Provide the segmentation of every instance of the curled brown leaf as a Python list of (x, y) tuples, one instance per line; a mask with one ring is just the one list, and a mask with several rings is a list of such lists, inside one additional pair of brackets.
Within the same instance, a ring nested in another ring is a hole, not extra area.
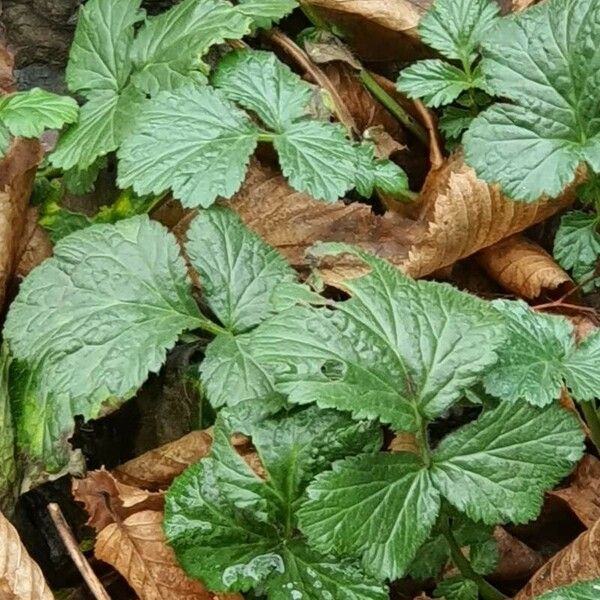
[(23, 545), (16, 530), (0, 512), (0, 598), (8, 600), (53, 600), (54, 596), (49, 588), (39, 567), (32, 559)]

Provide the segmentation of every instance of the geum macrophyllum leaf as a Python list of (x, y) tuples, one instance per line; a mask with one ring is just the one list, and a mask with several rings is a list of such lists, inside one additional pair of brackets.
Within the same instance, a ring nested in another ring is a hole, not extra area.
[(563, 215), (554, 242), (553, 254), (555, 258), (564, 269), (571, 270), (574, 278), (579, 283), (587, 282), (583, 287), (585, 292), (597, 286), (600, 280), (592, 281), (600, 255), (600, 236), (598, 229), (600, 218), (597, 214), (580, 211), (571, 211)]
[(73, 122), (77, 119), (78, 107), (74, 99), (54, 94), (38, 88), (34, 88), (25, 92), (18, 92), (0, 99), (0, 123), (14, 136), (19, 136), (27, 138), (37, 138), (47, 129), (60, 129), (64, 124)]
[[(249, 406), (238, 405), (233, 412), (224, 411), (217, 421), (211, 457), (202, 460), (177, 478), (167, 494), (164, 525), (167, 538), (174, 549), (180, 563), (189, 575), (202, 580), (210, 589), (218, 591), (244, 591), (259, 586), (270, 600), (320, 600), (325, 597), (353, 600), (383, 600), (388, 597), (385, 588), (363, 572), (351, 561), (334, 559), (309, 548), (296, 529), (296, 508), (306, 485), (315, 474), (328, 467), (334, 460), (357, 453), (377, 451), (382, 441), (378, 428), (363, 422), (358, 424), (342, 414), (331, 411), (323, 412), (313, 407), (295, 414), (263, 419), (247, 419), (247, 413), (253, 413), (256, 402)], [(239, 431), (251, 438), (267, 476), (263, 480), (252, 471), (231, 445), (230, 436)]]
[(459, 575), (455, 575), (442, 580), (437, 586), (434, 591), (434, 598), (442, 597), (446, 600), (478, 600), (479, 594), (477, 584), (472, 580)]
[(594, 332), (577, 346), (575, 339), (575, 332), (572, 323), (564, 317), (545, 314), (532, 310), (523, 302), (497, 300), (492, 303), (505, 317), (509, 334), (508, 343), (499, 350), (499, 360), (484, 376), (485, 391), (507, 402), (525, 401), (536, 406), (544, 406), (559, 398), (561, 389), (566, 384), (576, 400), (588, 401), (600, 396), (600, 332)]
[(401, 431), (415, 431), (422, 417), (432, 419), (439, 416), (461, 397), (497, 359), (496, 351), (504, 342), (504, 329), (501, 317), (489, 304), (443, 284), (415, 281), (403, 275), (390, 264), (354, 247), (341, 244), (326, 244), (314, 253), (325, 254), (351, 253), (362, 259), (372, 270), (364, 277), (345, 281), (344, 286), (352, 295), (350, 300), (332, 304), (332, 308), (314, 308), (306, 304), (295, 306), (265, 321), (249, 334), (252, 354), (259, 363), (274, 373), (277, 389), (289, 395), (291, 401), (300, 404), (316, 402), (321, 406), (351, 411), (360, 418), (377, 418)]
[(15, 457), (15, 448), (14, 443), (15, 439), (9, 387), (9, 372), (11, 359), (5, 343), (0, 348), (0, 512), (10, 516), (14, 507), (17, 495), (16, 489), (17, 477), (17, 469)]
[(144, 112), (138, 117), (134, 132), (126, 139), (119, 150), (119, 185), (124, 188), (130, 186), (140, 195), (151, 193), (158, 194), (171, 188), (175, 197), (188, 207), (210, 206), (218, 196), (231, 197), (239, 188), (245, 176), (247, 164), (257, 144), (259, 130), (246, 114), (226, 99), (223, 94), (208, 87), (201, 88), (185, 87), (172, 92), (162, 92), (146, 104)]
[(531, 202), (543, 195), (557, 195), (574, 180), (578, 166), (585, 161), (593, 171), (600, 171), (600, 114), (597, 99), (600, 86), (597, 75), (600, 65), (600, 51), (596, 42), (600, 33), (600, 0), (592, 0), (582, 3), (575, 0), (549, 0), (520, 13), (500, 20), (491, 27), (481, 41), (483, 59), (481, 67), (491, 92), (512, 102), (497, 103), (479, 115), (472, 123), (463, 139), (466, 160), (483, 180), (499, 183), (504, 193), (516, 199)]
[(249, 330), (276, 312), (270, 301), (273, 291), (284, 283), (293, 284), (296, 280), (296, 273), (276, 250), (264, 243), (259, 236), (249, 230), (234, 211), (220, 207), (213, 207), (197, 215), (188, 229), (186, 251), (192, 265), (199, 272), (204, 300), (227, 331), (218, 335), (208, 345), (205, 357), (200, 366), (201, 377), (210, 402), (216, 407), (266, 395), (274, 391), (271, 375), (253, 359), (248, 343), (248, 337), (240, 334)]
[(355, 176), (355, 183), (357, 192), (362, 196), (366, 198), (371, 197), (375, 190), (379, 191), (390, 196), (399, 197), (403, 196), (408, 189), (408, 179), (405, 173), (400, 167), (390, 160), (386, 159), (376, 159), (374, 153), (374, 146), (369, 143), (362, 143), (357, 148), (358, 159)]
[(200, 59), (212, 45), (222, 42), (227, 39), (239, 39), (250, 31), (250, 19), (228, 2), (221, 0), (184, 0), (169, 10), (157, 16), (148, 18), (137, 34), (131, 49), (133, 68), (132, 80), (135, 86), (152, 96), (163, 90), (173, 90), (194, 80), (206, 81), (206, 77), (202, 74)]
[(254, 26), (257, 28), (269, 29), (274, 24), (293, 11), (298, 5), (297, 0), (240, 0), (236, 7), (242, 14), (251, 18)]
[(554, 590), (544, 593), (535, 600), (596, 600), (600, 595), (600, 579), (595, 579), (595, 580), (584, 582), (578, 582), (574, 584), (558, 588)]
[(67, 439), (73, 428), (74, 415), (81, 415), (87, 420), (119, 405), (134, 393), (151, 372), (157, 372), (181, 333), (205, 324), (192, 296), (191, 285), (175, 238), (162, 226), (142, 215), (113, 225), (95, 225), (64, 238), (54, 247), (54, 257), (45, 261), (27, 277), (9, 311), (3, 333), (13, 355), (26, 375), (20, 376), (17, 414), (20, 451), (54, 471), (60, 470), (68, 454)]
[(488, 524), (509, 521), (520, 523), (535, 518), (541, 508), (544, 492), (568, 473), (583, 453), (583, 434), (575, 415), (556, 405), (541, 409), (524, 404), (517, 407), (506, 403), (484, 413), (481, 418), (448, 435), (431, 455), (429, 462), (416, 455), (382, 453), (351, 458), (335, 463), (332, 470), (317, 476), (307, 490), (308, 500), (299, 511), (300, 527), (312, 545), (321, 551), (362, 556), (364, 569), (375, 575), (395, 579), (405, 574), (420, 547), (429, 536), (439, 513), (441, 496), (472, 519)]

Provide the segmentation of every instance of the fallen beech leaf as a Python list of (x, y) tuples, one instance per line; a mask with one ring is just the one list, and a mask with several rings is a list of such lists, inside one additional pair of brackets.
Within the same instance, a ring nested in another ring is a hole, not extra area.
[(591, 455), (585, 455), (570, 478), (570, 483), (568, 487), (550, 492), (551, 495), (563, 500), (584, 525), (588, 528), (592, 527), (600, 518), (600, 460)]
[(151, 492), (121, 483), (109, 472), (103, 469), (90, 472), (84, 479), (73, 480), (73, 495), (76, 501), (83, 503), (89, 516), (88, 524), (100, 531), (110, 524), (118, 520), (123, 520), (132, 514), (145, 510), (161, 511), (164, 506), (164, 497), (162, 492)]
[(538, 570), (524, 588), (515, 596), (513, 600), (531, 600), (545, 592), (577, 581), (594, 579), (600, 577), (600, 519), (591, 528), (580, 535), (572, 542), (555, 555)]
[(403, 270), (415, 278), (424, 276), (439, 268), (453, 263), (458, 260), (543, 220), (567, 206), (575, 200), (574, 188), (569, 188), (558, 198), (531, 204), (515, 202), (504, 197), (495, 186), (490, 186), (477, 178), (473, 170), (465, 165), (461, 156), (456, 154), (449, 158), (441, 168), (431, 172), (425, 183), (422, 193), (423, 208), (420, 221), (428, 226), (426, 234), (410, 248), (409, 257), (402, 265)]
[(37, 224), (38, 217), (38, 213), (37, 209), (30, 207), (27, 212), (27, 216), (19, 251), (20, 259), (15, 273), (18, 277), (23, 278), (27, 276), (29, 272), (44, 260), (52, 255), (53, 245), (45, 229)]
[(539, 298), (543, 293), (555, 291), (560, 288), (561, 294), (573, 288), (574, 284), (568, 274), (561, 269), (551, 256), (535, 243), (518, 234), (507, 238), (480, 251), (476, 256), (477, 262), (486, 271), (488, 275), (506, 289), (522, 297), (529, 299)]
[(5, 600), (52, 600), (54, 597), (44, 578), (39, 566), (34, 562), (23, 545), (16, 530), (0, 512), (0, 599)]
[(513, 12), (517, 12), (525, 9), (537, 3), (538, 0), (513, 0), (512, 3), (512, 10)]
[(162, 529), (162, 511), (143, 510), (128, 517), (123, 521), (110, 524), (99, 533), (95, 547), (96, 557), (110, 564), (124, 576), (141, 600), (218, 600), (242, 600), (239, 594), (215, 594), (206, 590), (200, 582), (187, 577), (177, 563), (173, 550), (167, 545)]
[(361, 58), (368, 61), (398, 59), (411, 60), (431, 56), (431, 52), (420, 40), (416, 30), (421, 17), (431, 5), (431, 0), (396, 0), (392, 3), (388, 0), (307, 0), (309, 4), (327, 21), (336, 25), (344, 31), (345, 38)]
[(527, 579), (543, 564), (543, 560), (540, 554), (509, 533), (503, 527), (496, 527), (494, 531), (494, 537), (497, 543), (499, 556), (500, 557), (498, 565), (490, 577), (493, 581), (506, 582), (522, 581)]

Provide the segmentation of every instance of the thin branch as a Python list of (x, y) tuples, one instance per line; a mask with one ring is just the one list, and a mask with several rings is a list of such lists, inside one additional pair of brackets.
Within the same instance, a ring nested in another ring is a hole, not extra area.
[(51, 503), (46, 507), (70, 556), (96, 600), (111, 600), (108, 594), (81, 551), (70, 527), (65, 519), (60, 507), (55, 503)]

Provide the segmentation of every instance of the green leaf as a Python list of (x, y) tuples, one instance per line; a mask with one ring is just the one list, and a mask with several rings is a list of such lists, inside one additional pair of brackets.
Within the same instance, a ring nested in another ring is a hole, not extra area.
[(441, 535), (436, 535), (424, 543), (418, 550), (413, 560), (407, 570), (407, 575), (415, 579), (423, 579), (436, 578), (440, 573), (449, 559), (450, 555), (449, 547), (445, 538)]
[(421, 39), (427, 44), (440, 52), (447, 58), (458, 60), (471, 64), (476, 55), (476, 51), (481, 41), (485, 39), (487, 35), (486, 31), (497, 19), (499, 12), (499, 6), (492, 0), (459, 0), (455, 1), (441, 0), (435, 0), (430, 9), (420, 21), (418, 29)]
[(158, 16), (148, 18), (139, 31), (133, 44), (131, 53), (135, 71), (131, 79), (137, 87), (147, 93), (154, 95), (163, 90), (172, 90), (195, 81), (207, 80), (201, 73), (203, 66), (200, 59), (212, 45), (223, 42), (227, 39), (239, 39), (250, 31), (250, 19), (245, 17), (228, 2), (221, 0), (185, 0)]
[(343, 196), (354, 184), (357, 156), (356, 151), (347, 137), (345, 129), (339, 124), (315, 121), (301, 121), (287, 127), (284, 133), (275, 136), (273, 142), (279, 156), (280, 165), (283, 173), (295, 189), (309, 194), (315, 198), (332, 202)]
[(274, 313), (269, 301), (274, 289), (281, 283), (296, 281), (296, 273), (276, 250), (268, 245), (256, 234), (246, 227), (236, 212), (222, 207), (213, 207), (209, 210), (202, 211), (193, 221), (188, 229), (186, 251), (192, 265), (199, 272), (204, 299), (223, 326), (233, 333), (241, 333), (250, 329)]
[(61, 136), (55, 149), (50, 156), (51, 163), (56, 167), (68, 170), (76, 167), (80, 170), (85, 170), (92, 166), (99, 158), (117, 149), (125, 137), (133, 128), (137, 117), (142, 109), (144, 98), (143, 94), (131, 86), (129, 86), (119, 95), (109, 91), (101, 91), (90, 94), (89, 99), (81, 108), (78, 121), (69, 127)]
[(400, 167), (390, 160), (375, 159), (374, 152), (374, 146), (369, 143), (363, 143), (356, 147), (359, 159), (357, 164), (355, 176), (356, 189), (359, 194), (366, 198), (370, 198), (376, 189), (385, 194), (397, 197), (402, 196), (408, 189), (408, 180), (406, 174)]
[(494, 306), (505, 316), (509, 334), (508, 343), (500, 350), (498, 362), (485, 374), (484, 383), (487, 392), (505, 401), (512, 402), (523, 400), (533, 405), (544, 406), (559, 398), (561, 389), (566, 384), (571, 390), (574, 397), (579, 400), (590, 400), (600, 395), (600, 370), (596, 361), (600, 358), (600, 336), (594, 333), (577, 347), (573, 325), (566, 318), (537, 312), (529, 308), (524, 302), (506, 301), (494, 301)]
[[(555, 258), (564, 269), (571, 270), (576, 281), (580, 283), (591, 278), (594, 274), (600, 254), (600, 235), (597, 230), (599, 223), (598, 215), (579, 211), (571, 211), (563, 215), (554, 242), (553, 254)], [(588, 287), (594, 287), (594, 282), (588, 281)]]
[(252, 19), (253, 24), (256, 28), (269, 29), (276, 23), (295, 9), (298, 5), (297, 0), (241, 0), (237, 6), (238, 11), (244, 15)]
[(73, 98), (57, 95), (38, 88), (34, 88), (28, 91), (12, 94), (0, 100), (0, 121), (12, 135), (28, 138), (37, 138), (47, 129), (60, 129), (64, 124), (73, 122), (77, 119), (78, 111), (78, 106)]
[(107, 167), (107, 162), (106, 157), (101, 157), (85, 169), (79, 169), (76, 167), (71, 168), (63, 173), (63, 182), (70, 193), (80, 195), (88, 193), (94, 190), (96, 180), (100, 171)]
[(11, 408), (11, 403), (9, 387), (9, 372), (11, 361), (7, 347), (4, 343), (0, 350), (0, 509), (4, 515), (11, 515), (17, 496), (17, 472), (15, 454), (15, 438)]
[(596, 600), (600, 592), (600, 579), (595, 579), (595, 580), (584, 582), (578, 582), (574, 584), (558, 588), (543, 594), (535, 600)]
[(333, 552), (345, 555), (362, 555), (364, 568), (377, 576), (394, 579), (401, 577), (406, 571), (419, 548), (429, 536), (440, 509), (439, 495), (420, 459), (412, 454), (380, 454), (347, 459), (334, 464), (332, 471), (320, 475), (312, 482), (307, 491), (309, 499), (299, 511), (300, 527), (313, 546), (326, 553)]
[(12, 141), (13, 137), (8, 129), (0, 121), (0, 158), (5, 155)]
[(247, 163), (257, 143), (258, 129), (245, 114), (224, 98), (221, 93), (208, 88), (185, 87), (172, 92), (162, 92), (146, 104), (143, 113), (139, 115), (134, 132), (125, 140), (119, 151), (119, 186), (132, 187), (140, 195), (152, 193), (159, 194), (171, 188), (175, 197), (181, 200), (185, 207), (210, 206), (218, 196), (229, 198), (238, 190), (245, 176)]
[[(365, 424), (356, 423), (338, 413), (322, 413), (313, 408), (289, 416), (250, 421), (236, 410), (222, 413), (216, 424), (212, 456), (191, 467), (173, 483), (167, 494), (165, 510), (165, 534), (187, 574), (202, 580), (212, 590), (245, 591), (262, 583), (269, 600), (295, 599), (300, 589), (307, 600), (323, 598), (321, 589), (331, 590), (332, 597), (362, 600), (385, 600), (385, 589), (349, 563), (335, 561), (308, 549), (295, 532), (295, 505), (307, 482), (317, 472), (328, 466), (331, 461), (349, 454), (374, 449), (380, 444), (379, 432)], [(252, 472), (228, 441), (231, 434), (240, 429), (251, 437), (266, 472), (266, 479), (261, 479)]]
[(296, 120), (306, 115), (313, 93), (312, 87), (286, 66), (271, 52), (247, 50), (239, 50), (227, 54), (220, 62), (212, 77), (213, 85), (222, 90), (227, 98), (254, 112), (267, 126), (278, 132), (282, 132)]
[(66, 80), (71, 92), (78, 92), (87, 97), (91, 96), (98, 97), (98, 92), (109, 92), (113, 95), (122, 90), (126, 85), (131, 69), (130, 51), (134, 35), (134, 25), (144, 16), (140, 8), (141, 0), (88, 0), (80, 10), (79, 17), (66, 71)]
[(429, 419), (438, 417), (462, 396), (497, 359), (496, 351), (504, 342), (504, 328), (501, 318), (490, 305), (446, 285), (411, 280), (388, 263), (353, 247), (341, 244), (326, 244), (313, 252), (318, 255), (348, 253), (359, 257), (372, 269), (367, 275), (343, 283), (352, 296), (350, 300), (334, 304), (335, 310), (296, 306), (264, 322), (251, 333), (253, 354), (258, 361), (276, 373), (277, 389), (290, 395), (290, 401), (297, 403), (317, 402), (320, 406), (351, 411), (360, 418), (378, 418), (401, 431), (415, 430), (419, 413)]
[(510, 17), (499, 20), (482, 39), (482, 68), (491, 92), (512, 102), (495, 104), (475, 118), (463, 139), (466, 160), (485, 181), (499, 182), (504, 193), (516, 199), (531, 202), (543, 195), (555, 196), (573, 181), (578, 165), (586, 160), (594, 171), (600, 170), (600, 120), (596, 100), (598, 83), (595, 76), (600, 66), (600, 53), (595, 51), (595, 41), (600, 33), (600, 2), (582, 3), (571, 0), (551, 0)]
[(442, 597), (446, 600), (478, 600), (479, 594), (477, 584), (472, 580), (459, 575), (455, 575), (447, 578), (440, 582), (434, 591), (434, 597), (438, 598)]
[[(65, 444), (76, 414), (86, 419), (95, 418), (109, 407), (114, 407), (131, 396), (152, 372), (157, 372), (165, 359), (166, 351), (174, 346), (180, 332), (203, 325), (203, 320), (194, 301), (184, 262), (175, 239), (165, 228), (145, 217), (137, 217), (111, 225), (96, 225), (62, 239), (54, 248), (54, 256), (35, 269), (22, 284), (18, 295), (10, 308), (4, 328), (4, 335), (14, 356), (26, 365), (37, 381), (34, 388), (39, 406), (21, 426), (31, 429), (30, 438), (44, 438), (48, 427), (60, 433), (50, 433), (51, 440), (43, 440), (43, 448), (59, 443)], [(44, 455), (42, 459), (50, 464), (55, 458)]]
[(464, 71), (440, 59), (421, 60), (402, 71), (397, 83), (398, 89), (409, 97), (422, 99), (427, 106), (438, 107), (453, 102), (464, 91), (474, 87), (474, 83)]
[(441, 493), (458, 509), (475, 521), (493, 524), (505, 522), (524, 523), (537, 517), (542, 505), (544, 492), (567, 475), (582, 455), (584, 437), (576, 416), (561, 407), (554, 405), (541, 409), (524, 404), (518, 405), (503, 402), (498, 408), (486, 412), (476, 421), (466, 425), (444, 438), (433, 454), (432, 480)]
[(450, 106), (444, 109), (438, 123), (440, 129), (446, 138), (450, 140), (456, 140), (461, 138), (464, 131), (468, 128), (474, 117), (472, 111), (458, 107)]
[(51, 200), (43, 205), (40, 209), (38, 223), (44, 227), (53, 243), (56, 243), (63, 238), (75, 232), (90, 226), (94, 223), (90, 218), (83, 214), (70, 211), (62, 207), (56, 202)]

